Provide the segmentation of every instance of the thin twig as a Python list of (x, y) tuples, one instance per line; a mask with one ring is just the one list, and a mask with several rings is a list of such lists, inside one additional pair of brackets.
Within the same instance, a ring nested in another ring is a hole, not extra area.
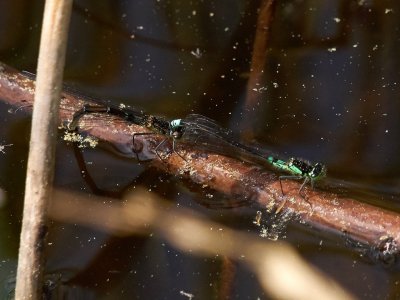
[[(397, 247), (400, 242), (400, 215), (396, 213), (332, 193), (307, 189), (305, 198), (298, 193), (301, 182), (285, 180), (285, 197), (281, 193), (280, 183), (276, 174), (271, 172), (235, 159), (197, 149), (192, 146), (179, 142), (179, 152), (185, 157), (186, 161), (177, 155), (173, 153), (161, 161), (154, 155), (154, 149), (165, 137), (156, 135), (139, 136), (132, 146), (132, 134), (136, 132), (142, 132), (149, 129), (132, 124), (112, 116), (91, 114), (82, 118), (79, 125), (81, 132), (85, 132), (104, 140), (112, 145), (126, 156), (136, 157), (136, 151), (140, 150), (140, 155), (143, 159), (148, 158), (154, 158), (152, 165), (164, 171), (203, 186), (206, 186), (233, 199), (238, 199), (247, 203), (255, 203), (260, 206), (260, 211), (271, 210), (278, 208), (283, 204), (282, 212), (291, 212), (295, 219), (318, 230), (325, 230), (384, 251), (396, 255), (399, 251)], [(32, 103), (31, 90), (34, 84), (22, 75), (4, 65), (0, 66), (0, 98), (16, 106)], [(85, 99), (64, 93), (61, 103), (60, 115), (61, 121), (66, 121), (71, 119), (73, 112), (81, 108)], [(212, 206), (212, 199), (207, 202)]]
[(32, 120), (30, 147), (27, 172), (22, 226), (19, 253), (16, 289), (15, 295), (16, 299), (42, 299), (42, 282), (44, 263), (43, 250), (47, 233), (46, 218), (46, 212), (51, 192), (54, 169), (54, 157), (56, 138), (56, 131), (58, 122), (57, 113), (59, 106), (62, 81), (62, 75), (64, 67), (67, 38), (72, 4), (72, 0), (46, 1), (43, 23), (38, 65), (38, 83), (35, 98)]

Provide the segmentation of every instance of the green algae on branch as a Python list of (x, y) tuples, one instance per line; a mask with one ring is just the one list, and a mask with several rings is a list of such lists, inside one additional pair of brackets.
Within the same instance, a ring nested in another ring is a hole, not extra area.
[(98, 139), (92, 136), (84, 136), (76, 132), (66, 131), (65, 131), (63, 136), (63, 140), (68, 142), (72, 142), (77, 143), (79, 148), (87, 148), (87, 147), (91, 148), (95, 148), (98, 144)]

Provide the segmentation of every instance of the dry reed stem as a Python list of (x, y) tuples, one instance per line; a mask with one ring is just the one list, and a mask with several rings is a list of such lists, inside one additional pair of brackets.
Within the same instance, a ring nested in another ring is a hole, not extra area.
[(58, 120), (58, 113), (62, 81), (62, 75), (64, 67), (67, 38), (72, 4), (72, 0), (49, 1), (45, 5), (38, 65), (38, 79), (33, 112), (29, 155), (28, 162), (24, 204), (17, 273), (17, 279), (15, 295), (15, 299), (42, 299), (42, 283), (44, 263), (43, 253), (45, 240), (47, 234), (46, 217), (46, 211), (51, 193), (54, 169), (54, 157)]

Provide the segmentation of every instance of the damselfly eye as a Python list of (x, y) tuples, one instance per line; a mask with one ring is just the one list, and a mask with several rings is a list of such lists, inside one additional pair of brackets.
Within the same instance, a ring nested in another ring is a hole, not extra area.
[(315, 164), (311, 173), (312, 178), (313, 177), (317, 177), (320, 176), (323, 172), (323, 165), (319, 163)]

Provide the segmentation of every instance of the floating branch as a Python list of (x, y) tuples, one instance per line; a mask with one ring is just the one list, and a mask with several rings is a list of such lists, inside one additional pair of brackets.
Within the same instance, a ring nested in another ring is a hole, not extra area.
[[(154, 155), (154, 148), (166, 137), (158, 135), (137, 136), (133, 146), (132, 139), (133, 133), (148, 131), (150, 129), (129, 123), (118, 117), (102, 114), (84, 115), (79, 125), (79, 133), (86, 133), (109, 143), (123, 155), (133, 157), (137, 155), (142, 159), (154, 158), (151, 163), (156, 168), (200, 185), (205, 186), (225, 195), (229, 198), (240, 199), (247, 203), (254, 203), (258, 205), (261, 211), (277, 209), (293, 213), (300, 222), (318, 230), (325, 230), (364, 244), (377, 251), (377, 257), (383, 260), (390, 259), (399, 253), (397, 246), (400, 240), (400, 215), (383, 209), (329, 192), (308, 189), (304, 191), (306, 198), (298, 194), (301, 182), (285, 180), (285, 197), (281, 193), (280, 182), (278, 176), (269, 170), (265, 169), (228, 157), (197, 149), (190, 145), (179, 143), (179, 152), (185, 160), (173, 152), (161, 161)], [(33, 102), (34, 82), (19, 72), (3, 64), (0, 64), (0, 98), (15, 107), (14, 111), (18, 109), (29, 111)], [(90, 103), (90, 100), (73, 94), (64, 93), (61, 100), (60, 119), (62, 124), (70, 120), (74, 112), (82, 108), (83, 103)]]

